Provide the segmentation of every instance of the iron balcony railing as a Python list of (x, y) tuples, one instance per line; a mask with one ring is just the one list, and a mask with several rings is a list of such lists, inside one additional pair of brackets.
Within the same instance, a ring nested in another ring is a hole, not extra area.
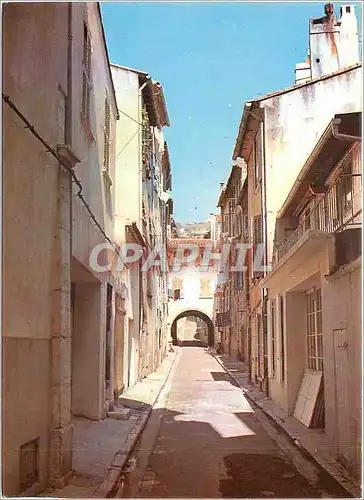
[(361, 174), (357, 174), (343, 173), (329, 189), (322, 196), (312, 209), (308, 210), (303, 220), (288, 238), (275, 250), (274, 257), (274, 263), (278, 263), (288, 252), (303, 236), (307, 231), (313, 229), (328, 233), (332, 233), (344, 230), (349, 227), (354, 228), (360, 228), (362, 224), (362, 183)]

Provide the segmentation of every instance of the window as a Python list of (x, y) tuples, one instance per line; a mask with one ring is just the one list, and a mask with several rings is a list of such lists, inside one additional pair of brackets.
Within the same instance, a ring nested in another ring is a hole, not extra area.
[(344, 223), (345, 219), (352, 209), (352, 194), (353, 190), (352, 181), (351, 171), (347, 174), (342, 176), (337, 184), (337, 199), (338, 203), (337, 203), (339, 211), (339, 219), (340, 223)]
[(237, 271), (236, 274), (236, 289), (241, 290), (243, 290), (244, 286), (244, 272), (242, 271)]
[(304, 217), (304, 225), (305, 231), (309, 230), (311, 225), (310, 222), (310, 208), (309, 208), (305, 210)]
[(211, 289), (210, 286), (210, 279), (206, 278), (201, 278), (200, 283), (200, 297), (211, 297), (212, 295)]
[(259, 244), (263, 242), (262, 221), (262, 215), (258, 215), (258, 216), (253, 217), (253, 244), (254, 248), (257, 244)]
[(83, 59), (83, 83), (82, 106), (82, 119), (86, 121), (89, 126), (90, 116), (91, 92), (91, 43), (88, 29), (86, 24), (84, 24), (84, 36)]
[(179, 300), (177, 299), (183, 298), (183, 280), (179, 278), (174, 278), (172, 282), (173, 294), (174, 300)]
[[(262, 215), (258, 215), (258, 216), (253, 217), (253, 257), (255, 260), (255, 254), (257, 251), (257, 245), (261, 245), (263, 242), (263, 236), (262, 219)], [(262, 276), (262, 271), (260, 270), (254, 270), (253, 268), (253, 275), (254, 277), (258, 277)]]
[(104, 128), (104, 140), (103, 163), (103, 169), (107, 172), (109, 173), (110, 155), (110, 106), (109, 101), (107, 95), (105, 98), (105, 105)]
[(322, 322), (321, 289), (315, 289), (306, 294), (306, 320), (307, 342), (307, 364), (308, 368), (318, 371), (323, 371), (323, 345)]
[(230, 236), (234, 236), (235, 234), (235, 216), (236, 202), (236, 198), (230, 198), (228, 201), (228, 209), (229, 213), (228, 222), (228, 232)]
[(281, 374), (280, 381), (283, 382), (285, 381), (285, 346), (284, 323), (284, 298), (283, 296), (279, 296), (279, 307), (280, 329), (280, 368), (281, 368), (280, 372)]
[(241, 235), (242, 233), (242, 211), (241, 206), (238, 205), (236, 208), (236, 233), (237, 235)]
[(248, 215), (246, 214), (244, 214), (243, 219), (243, 234), (244, 238), (248, 239), (249, 237), (249, 222)]

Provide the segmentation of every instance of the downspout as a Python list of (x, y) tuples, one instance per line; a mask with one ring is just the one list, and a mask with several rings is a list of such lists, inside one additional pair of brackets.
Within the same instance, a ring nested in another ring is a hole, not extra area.
[[(68, 6), (68, 42), (67, 65), (67, 94), (65, 120), (65, 142), (72, 151), (73, 137), (73, 122), (72, 118), (73, 96), (72, 89), (73, 85), (72, 70), (72, 57), (73, 53), (72, 48), (72, 40), (73, 42), (72, 31), (73, 3), (69, 1)], [(73, 229), (72, 225), (73, 217), (73, 185), (71, 175), (69, 178), (69, 201), (70, 231), (70, 255), (72, 260), (73, 242)]]
[(72, 21), (73, 7), (72, 2), (68, 2), (68, 36), (67, 69), (67, 94), (65, 124), (65, 142), (71, 149), (72, 147), (72, 100), (72, 59)]
[[(264, 264), (266, 270), (268, 263), (267, 226), (267, 217), (266, 194), (266, 159), (265, 136), (265, 122), (262, 117), (250, 110), (247, 112), (260, 122), (260, 128), (262, 151), (262, 171), (261, 192), (261, 196), (263, 211), (262, 215), (264, 246)], [(262, 318), (263, 334), (265, 339), (265, 332), (267, 332), (267, 293), (265, 288), (262, 288), (261, 292), (262, 300)], [(266, 395), (269, 396), (269, 384), (268, 371), (266, 374)]]

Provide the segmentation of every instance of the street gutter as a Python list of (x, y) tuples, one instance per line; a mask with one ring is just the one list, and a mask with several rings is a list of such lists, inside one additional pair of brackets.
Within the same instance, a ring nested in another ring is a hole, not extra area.
[(107, 477), (100, 486), (98, 486), (91, 496), (91, 498), (111, 498), (115, 497), (120, 487), (122, 481), (124, 468), (125, 468), (138, 440), (143, 432), (152, 413), (157, 401), (166, 385), (177, 358), (178, 356), (178, 349), (174, 348), (173, 358), (169, 367), (163, 383), (157, 392), (151, 405), (150, 406), (139, 419), (135, 427), (127, 439), (122, 449), (116, 454), (112, 463), (109, 469)]
[(290, 431), (274, 413), (269, 412), (259, 400), (254, 397), (228, 369), (224, 365), (219, 356), (212, 351), (210, 353), (230, 377), (240, 388), (249, 402), (251, 403), (253, 407), (258, 408), (264, 412), (264, 413), (272, 423), (284, 432), (303, 454), (307, 458), (312, 461), (312, 459), (321, 471), (330, 475), (335, 482), (347, 493), (349, 498), (362, 498), (361, 489), (359, 485), (345, 473), (345, 471), (338, 468), (343, 469), (339, 463), (337, 468), (328, 463), (320, 453), (315, 453), (305, 447), (297, 440), (297, 436)]

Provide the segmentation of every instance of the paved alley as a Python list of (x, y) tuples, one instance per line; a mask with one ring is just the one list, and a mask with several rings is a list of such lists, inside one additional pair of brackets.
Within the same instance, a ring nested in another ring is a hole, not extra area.
[[(129, 463), (130, 472), (125, 475), (124, 482), (118, 496), (143, 498), (150, 497), (220, 498), (228, 497), (263, 498), (267, 497), (290, 498), (340, 496), (333, 493), (329, 494), (317, 486), (318, 476), (313, 466), (296, 451), (294, 458), (285, 450), (280, 436), (280, 446), (272, 437), (276, 431), (268, 422), (262, 423), (242, 392), (212, 355), (203, 348), (195, 347), (182, 347), (165, 389), (157, 405)], [(300, 473), (296, 468), (299, 462)]]

